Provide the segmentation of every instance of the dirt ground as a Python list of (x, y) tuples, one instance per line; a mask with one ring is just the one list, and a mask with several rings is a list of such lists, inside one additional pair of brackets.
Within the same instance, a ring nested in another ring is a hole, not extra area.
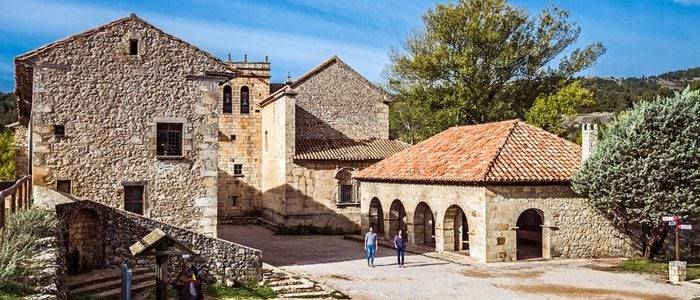
[(420, 255), (406, 255), (406, 268), (398, 268), (393, 249), (380, 247), (374, 268), (367, 267), (361, 243), (344, 239), (339, 236), (279, 236), (262, 227), (225, 225), (219, 227), (219, 237), (262, 250), (264, 261), (336, 288), (356, 299), (558, 299), (690, 299), (700, 296), (700, 284), (687, 282), (679, 286), (669, 284), (656, 277), (626, 273), (615, 273), (597, 270), (595, 266), (599, 267), (612, 264), (616, 260), (560, 260), (481, 264), (457, 264)]

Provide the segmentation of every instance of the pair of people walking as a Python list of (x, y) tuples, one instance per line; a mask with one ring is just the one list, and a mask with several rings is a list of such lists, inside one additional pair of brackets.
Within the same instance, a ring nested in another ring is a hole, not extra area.
[[(377, 243), (377, 234), (374, 232), (372, 227), (370, 227), (369, 230), (365, 236), (365, 242), (364, 249), (366, 252), (367, 263), (369, 267), (374, 267), (374, 260), (378, 244)], [(398, 266), (401, 268), (405, 267), (405, 259), (406, 241), (402, 234), (402, 230), (399, 230), (398, 234), (393, 239), (395, 250), (396, 248), (397, 260)]]

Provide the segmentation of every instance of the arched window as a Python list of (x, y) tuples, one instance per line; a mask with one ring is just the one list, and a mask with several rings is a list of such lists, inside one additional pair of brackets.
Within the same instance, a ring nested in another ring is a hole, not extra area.
[(343, 168), (337, 172), (335, 177), (337, 181), (338, 189), (338, 197), (337, 201), (340, 203), (356, 203), (356, 181), (352, 177), (352, 169), (348, 168)]
[(250, 109), (249, 96), (249, 89), (247, 86), (243, 86), (240, 91), (240, 113), (243, 114), (249, 114)]
[(228, 85), (224, 87), (223, 92), (223, 112), (226, 113), (232, 113), (232, 90), (231, 86)]

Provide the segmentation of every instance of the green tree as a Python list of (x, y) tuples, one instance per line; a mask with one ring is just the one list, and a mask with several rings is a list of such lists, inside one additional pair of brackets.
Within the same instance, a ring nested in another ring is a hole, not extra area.
[(586, 161), (573, 181), (573, 187), (577, 192), (590, 198), (590, 203), (626, 232), (638, 240), (643, 250), (643, 256), (651, 259), (662, 247), (668, 228), (661, 220), (662, 216), (677, 215), (687, 221), (697, 221), (700, 217), (700, 147), (698, 140), (700, 133), (700, 91), (686, 91), (669, 98), (658, 99), (652, 102), (642, 102), (625, 112), (609, 125), (604, 137), (590, 158)]
[(527, 122), (534, 125), (561, 136), (563, 136), (567, 133), (567, 129), (564, 123), (565, 118), (571, 119), (577, 115), (580, 109), (594, 104), (595, 100), (592, 92), (581, 86), (580, 81), (575, 81), (565, 86), (555, 93), (551, 95), (537, 97), (533, 105), (527, 113), (526, 118)]
[[(424, 27), (407, 37), (400, 50), (393, 50), (386, 74), (389, 89), (398, 96), (395, 102), (406, 102), (406, 105), (394, 105), (393, 109), (409, 108), (414, 110), (416, 104), (431, 111), (423, 115), (427, 120), (424, 124), (440, 124), (438, 128), (412, 129), (421, 132), (440, 131), (450, 126), (479, 123), (523, 116), (538, 95), (552, 93), (560, 88), (559, 83), (593, 64), (606, 49), (598, 42), (581, 49), (574, 49), (566, 55), (561, 55), (579, 38), (580, 28), (570, 21), (567, 11), (552, 7), (532, 16), (523, 9), (509, 5), (505, 0), (463, 0), (453, 4), (438, 4), (423, 15)], [(407, 130), (405, 126), (393, 125), (395, 130)], [(411, 135), (399, 131), (398, 136)], [(552, 66), (555, 59), (559, 61), (558, 65)], [(402, 119), (392, 118), (393, 123)]]
[(14, 162), (13, 133), (9, 131), (0, 132), (0, 181), (14, 181)]
[(0, 131), (3, 131), (5, 129), (4, 126), (11, 123), (16, 121), (16, 98), (13, 93), (6, 93), (0, 92)]

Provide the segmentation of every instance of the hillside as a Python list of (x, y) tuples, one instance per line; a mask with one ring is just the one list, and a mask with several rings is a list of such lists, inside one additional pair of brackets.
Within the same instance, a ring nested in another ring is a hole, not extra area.
[(584, 86), (591, 90), (595, 95), (598, 102), (595, 106), (586, 109), (581, 113), (600, 112), (618, 112), (627, 108), (631, 107), (634, 103), (643, 99), (654, 99), (657, 95), (666, 96), (672, 95), (674, 91), (679, 91), (684, 89), (689, 86), (693, 89), (700, 89), (700, 67), (683, 70), (668, 72), (656, 76), (646, 77), (612, 78), (590, 77), (584, 77), (580, 78)]

